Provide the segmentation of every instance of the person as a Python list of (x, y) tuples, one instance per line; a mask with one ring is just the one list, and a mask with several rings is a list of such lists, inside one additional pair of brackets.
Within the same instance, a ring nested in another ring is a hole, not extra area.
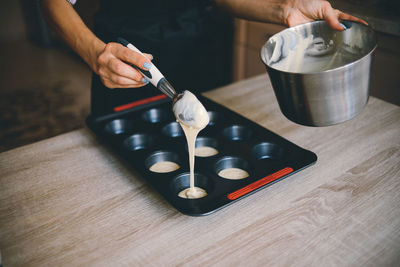
[[(350, 20), (367, 24), (363, 20), (335, 9), (325, 0), (192, 0), (148, 0), (144, 1), (124, 0), (100, 0), (100, 7), (94, 18), (94, 30), (92, 31), (86, 26), (71, 4), (66, 0), (42, 0), (42, 9), (48, 22), (65, 42), (87, 63), (93, 72), (91, 99), (91, 112), (95, 115), (112, 112), (114, 107), (136, 99), (142, 99), (159, 93), (132, 65), (145, 70), (151, 68), (154, 63), (175, 88), (202, 91), (214, 88), (228, 83), (230, 79), (233, 37), (233, 25), (225, 14), (248, 20), (293, 26), (314, 20), (323, 19), (335, 30), (343, 30), (339, 20)], [(126, 39), (145, 52), (143, 56), (116, 42), (118, 36)], [(133, 90), (124, 88), (143, 88)]]

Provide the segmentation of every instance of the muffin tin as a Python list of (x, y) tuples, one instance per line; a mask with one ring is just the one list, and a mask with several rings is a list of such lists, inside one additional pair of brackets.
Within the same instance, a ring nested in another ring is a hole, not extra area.
[[(178, 193), (189, 186), (189, 163), (186, 139), (180, 125), (176, 122), (171, 109), (171, 102), (167, 99), (153, 98), (157, 101), (139, 101), (128, 109), (98, 117), (88, 116), (87, 125), (101, 141), (109, 146), (120, 156), (125, 160), (126, 164), (134, 168), (141, 176), (147, 182), (173, 206), (184, 214), (194, 216), (207, 215), (289, 176), (315, 163), (318, 158), (315, 154), (296, 145), (236, 113), (204, 97), (198, 97), (207, 109), (210, 117), (210, 124), (200, 132), (196, 142), (196, 146), (208, 146), (217, 149), (219, 153), (211, 157), (195, 157), (195, 186), (205, 189), (209, 195), (198, 199), (184, 199), (179, 197)], [(247, 178), (235, 180), (227, 179), (218, 176), (219, 171), (227, 168), (239, 168), (249, 173)], [(152, 165), (161, 161), (172, 161), (181, 167), (175, 171), (164, 173), (157, 173), (149, 170)]]

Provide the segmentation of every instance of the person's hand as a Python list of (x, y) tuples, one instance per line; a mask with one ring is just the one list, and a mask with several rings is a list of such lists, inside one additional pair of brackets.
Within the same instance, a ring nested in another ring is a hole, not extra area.
[(331, 4), (327, 1), (323, 0), (286, 0), (286, 7), (284, 13), (285, 24), (291, 27), (300, 24), (320, 19), (324, 19), (328, 24), (332, 28), (336, 30), (344, 30), (339, 21), (339, 19), (348, 20), (359, 22), (368, 25), (364, 20), (358, 18), (340, 11), (336, 9), (332, 8)]
[(128, 64), (132, 64), (144, 70), (148, 70), (151, 66), (152, 55), (148, 54), (144, 54), (144, 56), (118, 43), (109, 43), (104, 46), (104, 50), (97, 57), (95, 72), (99, 75), (101, 80), (105, 86), (111, 89), (116, 88), (134, 88), (141, 87), (148, 84), (148, 82), (140, 72)]

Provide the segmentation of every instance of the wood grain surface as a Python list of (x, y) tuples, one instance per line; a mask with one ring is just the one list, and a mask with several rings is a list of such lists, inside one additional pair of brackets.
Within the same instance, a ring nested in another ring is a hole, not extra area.
[(75, 131), (0, 154), (0, 249), (4, 266), (119, 266), (161, 266), (192, 265), (223, 266), (400, 266), (400, 108), (372, 97), (362, 113), (352, 120), (335, 126), (316, 128), (297, 125), (287, 120), (280, 112), (267, 75), (262, 75), (209, 92), (205, 95), (318, 155), (318, 161), (315, 165), (213, 214), (205, 217), (191, 217), (180, 214), (143, 182), (135, 172), (123, 165), (117, 157), (97, 142), (87, 129)]

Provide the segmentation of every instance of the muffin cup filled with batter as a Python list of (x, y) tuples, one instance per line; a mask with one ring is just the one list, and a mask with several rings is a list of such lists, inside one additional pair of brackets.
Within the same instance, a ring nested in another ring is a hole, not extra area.
[(249, 165), (247, 161), (238, 157), (227, 156), (217, 161), (217, 162), (215, 166), (215, 171), (219, 177), (220, 177), (231, 180), (237, 180), (244, 179), (250, 176), (249, 171)]
[(153, 153), (145, 160), (145, 164), (146, 168), (153, 172), (158, 173), (167, 173), (175, 171), (179, 169), (180, 167), (180, 161), (178, 156), (176, 153), (168, 151), (157, 151)]
[(217, 143), (216, 139), (208, 137), (199, 137), (196, 139), (195, 146), (195, 156), (198, 157), (210, 157), (218, 154), (219, 152), (217, 147)]
[(206, 197), (208, 195), (213, 191), (213, 185), (212, 180), (201, 174), (197, 173), (194, 174), (195, 182), (195, 190), (194, 194), (190, 193), (190, 172), (185, 172), (175, 177), (171, 183), (171, 190), (177, 197), (187, 199), (194, 199)]

